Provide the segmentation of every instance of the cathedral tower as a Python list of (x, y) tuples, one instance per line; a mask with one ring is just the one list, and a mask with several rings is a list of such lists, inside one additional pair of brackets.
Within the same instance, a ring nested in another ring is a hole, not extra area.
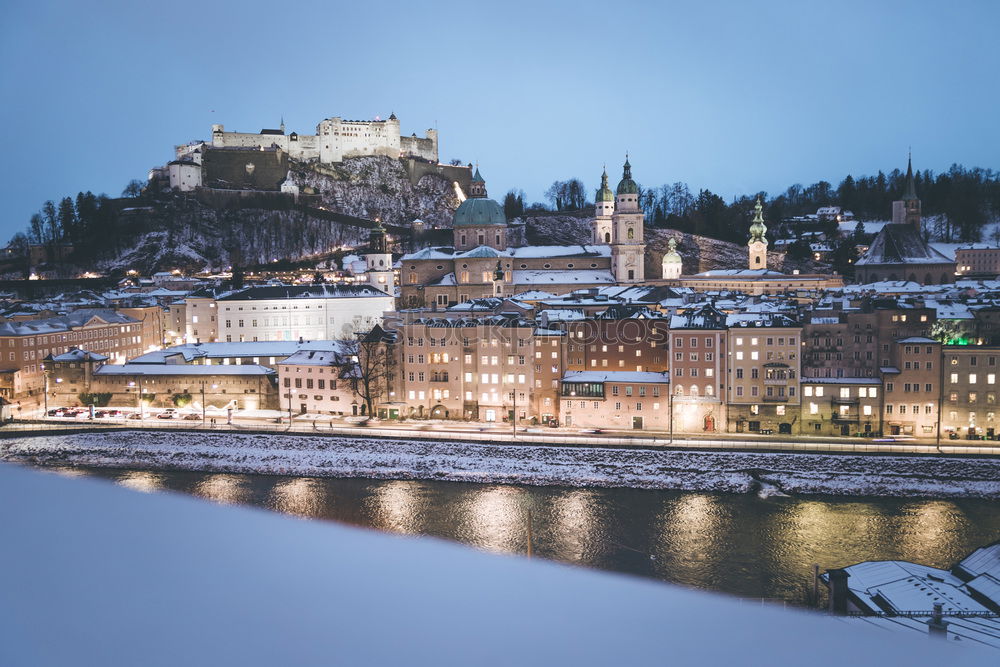
[(754, 208), (755, 211), (753, 221), (750, 227), (750, 238), (748, 243), (749, 253), (749, 268), (752, 270), (767, 269), (767, 252), (768, 242), (765, 235), (767, 230), (763, 217), (763, 208), (759, 195)]
[(892, 202), (892, 223), (910, 225), (919, 231), (921, 226), (921, 202), (917, 196), (912, 169), (912, 160), (911, 155), (908, 160), (905, 189), (901, 200)]
[(601, 186), (596, 195), (595, 202), (595, 217), (592, 230), (592, 244), (607, 245), (611, 243), (612, 233), (612, 216), (615, 208), (614, 195), (608, 185), (608, 177), (605, 168), (601, 178)]
[(617, 187), (615, 201), (615, 210), (612, 216), (612, 273), (618, 283), (635, 283), (644, 281), (644, 263), (645, 245), (643, 235), (644, 216), (638, 204), (638, 187), (631, 175), (631, 166), (626, 155), (622, 179)]

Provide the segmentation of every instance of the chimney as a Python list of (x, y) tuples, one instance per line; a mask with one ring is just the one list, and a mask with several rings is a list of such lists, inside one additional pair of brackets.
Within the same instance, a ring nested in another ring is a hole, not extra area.
[(846, 615), (848, 610), (848, 587), (847, 582), (850, 574), (844, 569), (827, 570), (829, 593), (829, 611), (834, 614), (841, 615)]
[(933, 606), (933, 613), (932, 617), (927, 623), (929, 636), (933, 638), (943, 639), (947, 639), (947, 630), (949, 622), (943, 619), (942, 607), (942, 603), (935, 603)]

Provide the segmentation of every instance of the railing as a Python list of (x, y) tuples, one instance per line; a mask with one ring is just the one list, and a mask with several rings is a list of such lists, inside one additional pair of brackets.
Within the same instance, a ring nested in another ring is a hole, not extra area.
[(763, 399), (764, 402), (787, 402), (790, 398), (787, 396), (765, 396)]
[(859, 398), (856, 398), (833, 396), (831, 401), (835, 404), (846, 405), (854, 405), (859, 404), (860, 400)]

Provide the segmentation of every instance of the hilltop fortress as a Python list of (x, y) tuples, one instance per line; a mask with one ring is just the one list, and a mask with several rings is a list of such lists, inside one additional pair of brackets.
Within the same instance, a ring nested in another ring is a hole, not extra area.
[[(303, 162), (318, 162), (322, 164), (332, 164), (342, 162), (346, 157), (383, 156), (396, 159), (405, 158), (417, 158), (438, 163), (438, 137), (436, 129), (426, 129), (426, 137), (418, 137), (415, 133), (408, 136), (401, 136), (399, 119), (392, 113), (387, 120), (376, 119), (371, 121), (347, 120), (337, 117), (325, 119), (316, 126), (316, 135), (303, 135), (293, 132), (286, 134), (284, 122), (276, 129), (263, 129), (258, 133), (227, 132), (222, 124), (213, 124), (211, 146), (217, 148), (229, 148), (282, 149), (291, 159)], [(179, 147), (178, 160), (182, 157), (179, 150), (186, 147)]]

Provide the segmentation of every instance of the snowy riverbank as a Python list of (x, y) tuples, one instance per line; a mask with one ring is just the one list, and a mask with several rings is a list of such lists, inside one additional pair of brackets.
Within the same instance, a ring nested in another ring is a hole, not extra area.
[(1000, 460), (935, 457), (871, 456), (626, 449), (389, 440), (362, 438), (214, 433), (120, 431), (26, 437), (0, 441), (0, 461), (79, 466), (385, 479), (424, 479), (467, 482), (720, 491), (768, 495), (803, 494), (1000, 498)]

